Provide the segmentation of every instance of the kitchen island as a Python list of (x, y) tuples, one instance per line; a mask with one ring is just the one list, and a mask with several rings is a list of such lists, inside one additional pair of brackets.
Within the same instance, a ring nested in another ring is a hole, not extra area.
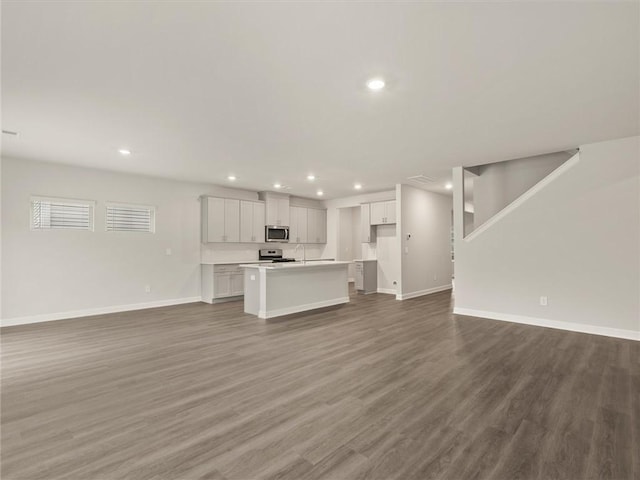
[(272, 264), (244, 264), (239, 266), (244, 269), (244, 309), (245, 313), (256, 315), (260, 318), (265, 319), (349, 302), (348, 285), (348, 265), (352, 262), (342, 261), (309, 261), (305, 262), (276, 263)]

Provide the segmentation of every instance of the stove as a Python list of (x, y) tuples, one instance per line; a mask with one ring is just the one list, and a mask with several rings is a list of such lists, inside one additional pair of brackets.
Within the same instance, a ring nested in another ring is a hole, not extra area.
[(259, 249), (259, 260), (270, 260), (274, 263), (293, 262), (295, 261), (295, 258), (287, 258), (283, 257), (282, 253), (282, 249)]

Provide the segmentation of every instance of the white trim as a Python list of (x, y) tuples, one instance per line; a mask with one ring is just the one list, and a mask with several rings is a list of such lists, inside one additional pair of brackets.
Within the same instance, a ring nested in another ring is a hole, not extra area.
[(549, 184), (579, 163), (579, 152), (565, 162), (508, 205), (464, 238), (464, 242), (470, 242), (490, 228), (496, 223), (526, 202), (529, 199), (535, 195)]
[(296, 313), (309, 310), (321, 308), (340, 304), (349, 303), (349, 296), (345, 297), (340, 297), (333, 299), (321, 301), (303, 305), (299, 305), (266, 311), (262, 310), (258, 311), (258, 317), (264, 319)]
[(393, 288), (382, 288), (378, 287), (377, 289), (377, 293), (391, 294), (396, 295), (397, 291), (397, 289)]
[(201, 302), (201, 296), (189, 297), (132, 304), (70, 311), (46, 314), (8, 318), (0, 320), (0, 325), (3, 327), (36, 323), (60, 320), (91, 316), (153, 308), (190, 303)]
[(412, 292), (404, 294), (397, 294), (396, 297), (397, 300), (404, 300), (435, 293), (452, 289), (452, 284), (447, 284), (449, 285), (444, 285), (424, 290)]
[(477, 317), (528, 325), (591, 334), (640, 341), (640, 331), (613, 328), (570, 322), (545, 319), (518, 315), (513, 315), (502, 313), (455, 307), (453, 311), (453, 314)]

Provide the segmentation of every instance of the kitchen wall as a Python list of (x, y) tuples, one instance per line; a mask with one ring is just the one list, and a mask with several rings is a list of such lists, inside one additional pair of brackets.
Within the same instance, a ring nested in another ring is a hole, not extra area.
[[(378, 291), (385, 293), (396, 294), (396, 285), (392, 282), (399, 282), (400, 267), (398, 253), (398, 244), (395, 225), (377, 226), (378, 239), (375, 244), (360, 243), (360, 252), (354, 252), (356, 258), (369, 259), (378, 259)], [(339, 234), (339, 208), (358, 207), (362, 203), (391, 200), (395, 199), (396, 194), (395, 190), (388, 191), (357, 195), (339, 199), (329, 200), (324, 202), (327, 209), (327, 244), (323, 253), (324, 257), (337, 258)]]
[[(640, 340), (640, 136), (621, 139), (581, 146), (579, 156), (567, 162), (534, 188), (533, 193), (466, 239), (461, 236), (462, 226), (461, 169), (454, 170), (455, 208), (455, 309), (456, 313)], [(547, 306), (541, 305), (540, 297), (547, 297)]]
[(453, 272), (451, 251), (452, 197), (419, 189), (409, 185), (398, 185), (396, 195), (399, 202), (398, 217), (399, 221), (397, 225), (400, 233), (401, 282), (398, 291), (398, 299), (405, 299), (451, 288), (451, 279)]
[[(200, 196), (205, 194), (251, 200), (258, 199), (258, 193), (203, 184), (176, 181), (40, 162), (3, 158), (2, 163), (2, 219), (2, 325), (14, 324), (195, 301), (200, 301), (200, 263), (202, 254), (205, 261), (241, 261), (257, 259), (257, 250), (266, 244), (200, 245)], [(65, 230), (31, 231), (29, 222), (31, 195), (96, 200), (94, 232)], [(106, 232), (104, 210), (107, 200), (156, 206), (156, 231), (153, 235), (127, 232)], [(307, 258), (320, 258), (325, 245), (307, 247)], [(294, 246), (285, 246), (285, 255), (293, 257)], [(308, 206), (320, 206), (318, 202), (310, 200)], [(144, 292), (147, 285), (151, 287), (151, 293)], [(295, 204), (306, 204), (303, 198)], [(171, 255), (166, 255), (166, 249), (171, 249)]]

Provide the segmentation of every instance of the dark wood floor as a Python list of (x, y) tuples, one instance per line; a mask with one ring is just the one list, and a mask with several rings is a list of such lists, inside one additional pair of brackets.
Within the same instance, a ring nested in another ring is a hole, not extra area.
[(242, 302), (215, 305), (195, 304), (2, 329), (2, 479), (256, 479), (419, 479), (640, 478), (640, 343), (636, 342), (451, 315), (452, 296), (447, 292), (400, 302), (387, 295), (357, 296), (349, 305), (265, 322), (242, 313)]

